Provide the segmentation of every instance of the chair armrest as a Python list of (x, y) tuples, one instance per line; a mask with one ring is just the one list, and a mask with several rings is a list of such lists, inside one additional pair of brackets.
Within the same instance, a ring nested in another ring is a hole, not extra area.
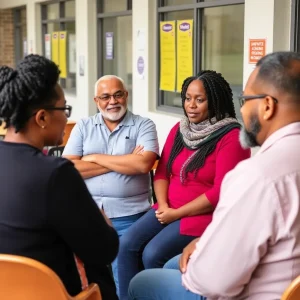
[(102, 296), (101, 295), (100, 290), (97, 284), (93, 283), (92, 283), (84, 290), (74, 297), (71, 299), (78, 300), (102, 300)]

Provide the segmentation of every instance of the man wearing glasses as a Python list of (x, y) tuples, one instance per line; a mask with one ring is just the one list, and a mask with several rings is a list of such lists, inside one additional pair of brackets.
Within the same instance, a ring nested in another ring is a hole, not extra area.
[(129, 291), (130, 299), (175, 299), (198, 300), (202, 298), (232, 300), (251, 299), (268, 300), (281, 299), (282, 294), (289, 285), (300, 273), (300, 114), (300, 54), (291, 52), (278, 52), (269, 54), (261, 59), (250, 76), (243, 94), (240, 98), (242, 116), (244, 125), (240, 135), (241, 145), (246, 148), (261, 146), (257, 154), (249, 159), (241, 162), (230, 172), (225, 177), (222, 184), (219, 203), (214, 213), (213, 220), (199, 240), (194, 241), (185, 248), (180, 260), (180, 270), (162, 269), (145, 270), (132, 279)]
[[(95, 95), (94, 100), (100, 112), (94, 116), (80, 120), (73, 129), (64, 151), (63, 156), (73, 161), (76, 167), (84, 179), (91, 194), (98, 205), (111, 220), (120, 237), (139, 217), (150, 208), (149, 199), (149, 173), (159, 153), (157, 134), (155, 124), (149, 119), (134, 114), (127, 110), (128, 93), (121, 78), (113, 75), (106, 75), (98, 80), (95, 85)], [(118, 287), (117, 272), (117, 263), (116, 260), (113, 264), (113, 271), (117, 287)]]

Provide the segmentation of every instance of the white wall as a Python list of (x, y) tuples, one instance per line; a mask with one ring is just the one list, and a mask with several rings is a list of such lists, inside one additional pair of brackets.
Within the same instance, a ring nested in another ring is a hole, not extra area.
[(250, 74), (256, 66), (248, 63), (249, 53), (249, 39), (266, 39), (266, 53), (277, 51), (290, 50), (290, 37), (291, 15), (291, 0), (245, 0), (245, 16), (244, 39), (244, 73), (243, 79), (245, 84)]

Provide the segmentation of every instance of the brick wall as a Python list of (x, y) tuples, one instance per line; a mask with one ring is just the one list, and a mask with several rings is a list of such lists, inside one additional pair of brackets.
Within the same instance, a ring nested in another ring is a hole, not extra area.
[(13, 67), (15, 66), (14, 41), (14, 31), (13, 10), (11, 9), (7, 9), (3, 10), (0, 10), (0, 65), (7, 65)]

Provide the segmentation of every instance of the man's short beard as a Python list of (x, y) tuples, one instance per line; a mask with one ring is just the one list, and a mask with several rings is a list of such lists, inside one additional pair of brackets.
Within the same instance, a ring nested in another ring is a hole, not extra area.
[(249, 129), (248, 131), (245, 127), (245, 125), (243, 125), (240, 131), (239, 138), (241, 145), (244, 149), (252, 148), (253, 147), (260, 146), (257, 141), (257, 136), (261, 129), (261, 125), (260, 123), (257, 115), (252, 115), (250, 118), (250, 122)]
[(118, 121), (123, 118), (123, 117), (126, 113), (127, 109), (125, 105), (119, 105), (116, 107), (120, 107), (120, 111), (116, 113), (110, 113), (109, 111), (100, 109), (100, 107), (98, 107), (101, 114), (104, 118), (109, 120), (110, 121), (114, 122)]

